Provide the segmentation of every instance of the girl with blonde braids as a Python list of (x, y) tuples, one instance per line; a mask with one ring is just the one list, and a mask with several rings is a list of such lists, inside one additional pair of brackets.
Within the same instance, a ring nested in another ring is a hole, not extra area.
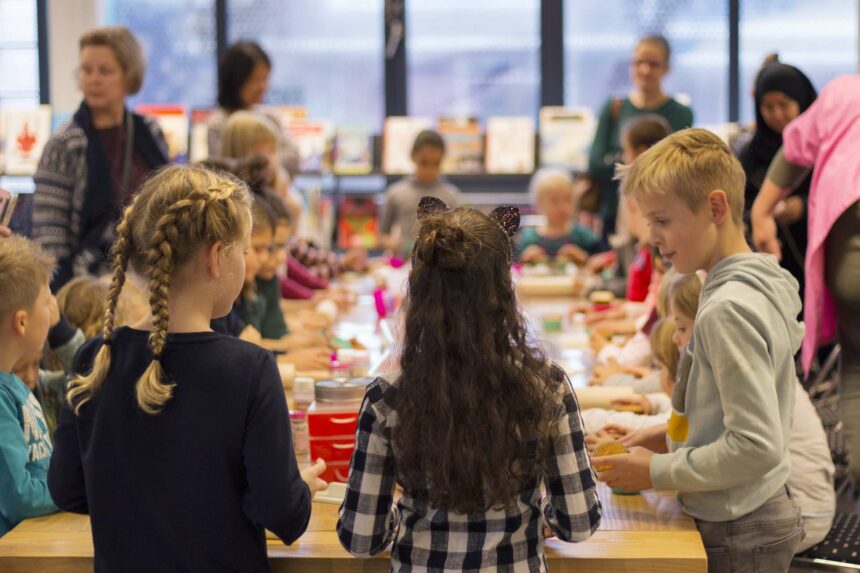
[[(325, 467), (322, 462), (300, 473), (291, 444), (290, 425), (275, 360), (270, 352), (252, 344), (211, 331), (210, 321), (228, 313), (244, 282), (244, 254), (250, 243), (250, 196), (245, 186), (234, 178), (197, 167), (168, 166), (150, 178), (124, 213), (113, 249), (114, 265), (102, 335), (85, 344), (79, 352), (55, 438), (55, 450), (47, 481), (54, 500), (63, 510), (90, 514), (97, 570), (125, 571), (268, 570), (264, 527), (290, 544), (304, 532), (309, 519), (313, 494), (326, 485), (318, 477)], [(129, 265), (148, 281), (150, 316), (129, 327), (114, 328), (116, 309)]]

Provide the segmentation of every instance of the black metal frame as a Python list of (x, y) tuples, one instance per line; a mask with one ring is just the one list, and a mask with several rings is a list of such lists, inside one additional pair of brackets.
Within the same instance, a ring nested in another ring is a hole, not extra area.
[[(408, 115), (408, 73), (406, 45), (408, 37), (405, 16), (407, 0), (385, 0), (384, 18), (385, 48), (384, 58), (385, 116)], [(540, 12), (541, 41), (540, 54), (541, 82), (540, 101), (542, 106), (564, 104), (564, 0), (541, 0)], [(729, 43), (728, 121), (739, 120), (740, 98), (740, 5), (742, 0), (728, 0)], [(40, 96), (41, 103), (50, 103), (50, 94), (48, 14), (47, 0), (36, 0), (38, 33)], [(228, 0), (214, 0), (216, 28), (216, 56), (219, 60), (228, 44)]]

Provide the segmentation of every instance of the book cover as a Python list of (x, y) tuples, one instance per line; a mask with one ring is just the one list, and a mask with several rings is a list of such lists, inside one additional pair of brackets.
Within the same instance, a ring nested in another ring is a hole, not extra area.
[(338, 248), (347, 249), (358, 247), (362, 247), (366, 249), (375, 249), (378, 245), (378, 226), (377, 207), (373, 197), (345, 197), (341, 205), (338, 223)]
[(415, 139), (421, 131), (432, 127), (432, 122), (429, 118), (401, 116), (392, 116), (386, 118), (384, 123), (382, 165), (383, 171), (388, 174), (408, 174), (414, 172), (414, 166), (411, 159), (411, 150)]
[(51, 107), (47, 105), (42, 105), (34, 108), (20, 109), (8, 109), (3, 112), (4, 135), (3, 140), (4, 172), (9, 175), (31, 176), (35, 174), (43, 149), (51, 134)]
[(208, 140), (208, 121), (214, 110), (210, 109), (192, 109), (191, 112), (189, 145), (189, 162), (196, 163), (204, 161), (209, 158)]
[(596, 127), (596, 121), (594, 115), (588, 107), (558, 107), (553, 106), (540, 108), (540, 164), (585, 170), (588, 164), (588, 155)]
[(486, 172), (491, 173), (532, 173), (535, 168), (535, 127), (533, 118), (525, 116), (518, 116), (504, 117), (489, 117), (487, 122), (486, 145)]
[(137, 112), (154, 118), (158, 123), (164, 134), (168, 149), (168, 157), (171, 162), (184, 163), (188, 160), (189, 123), (185, 107), (181, 105), (167, 104), (141, 104), (136, 107)]
[(438, 130), (445, 142), (445, 156), (441, 168), (443, 173), (452, 174), (468, 174), (481, 173), (483, 169), (483, 143), (481, 127), (477, 117), (471, 116), (442, 116), (438, 122)]
[(298, 148), (300, 161), (300, 171), (304, 173), (320, 173), (330, 171), (331, 167), (331, 151), (334, 132), (333, 124), (326, 120), (304, 119), (293, 119), (283, 125), (285, 132)]
[(373, 138), (371, 132), (364, 128), (356, 126), (341, 126), (337, 130), (334, 149), (333, 168), (336, 174), (366, 174), (373, 172)]

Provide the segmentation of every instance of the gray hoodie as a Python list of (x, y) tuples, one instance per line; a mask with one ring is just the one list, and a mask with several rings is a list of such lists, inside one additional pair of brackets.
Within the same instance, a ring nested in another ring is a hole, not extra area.
[(797, 282), (769, 255), (741, 254), (725, 258), (712, 268), (704, 285), (691, 342), (679, 366), (679, 379), (673, 397), (674, 415), (685, 417), (690, 426), (670, 443), (671, 454), (654, 455), (649, 468), (655, 489), (679, 491), (679, 498), (688, 514), (705, 521), (729, 521), (752, 512), (784, 486), (789, 474), (788, 439), (797, 383), (794, 356), (800, 346), (804, 331), (803, 326), (796, 318), (801, 308)]

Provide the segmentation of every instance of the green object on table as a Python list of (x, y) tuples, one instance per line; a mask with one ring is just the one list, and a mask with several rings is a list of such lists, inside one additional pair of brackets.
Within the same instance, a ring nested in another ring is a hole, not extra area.
[(346, 349), (352, 348), (352, 345), (350, 341), (346, 340), (336, 337), (332, 337), (330, 341), (333, 346), (337, 348)]
[(617, 488), (612, 488), (612, 493), (617, 495), (628, 496), (639, 495), (640, 493), (639, 491), (633, 492), (626, 492), (621, 490)]

